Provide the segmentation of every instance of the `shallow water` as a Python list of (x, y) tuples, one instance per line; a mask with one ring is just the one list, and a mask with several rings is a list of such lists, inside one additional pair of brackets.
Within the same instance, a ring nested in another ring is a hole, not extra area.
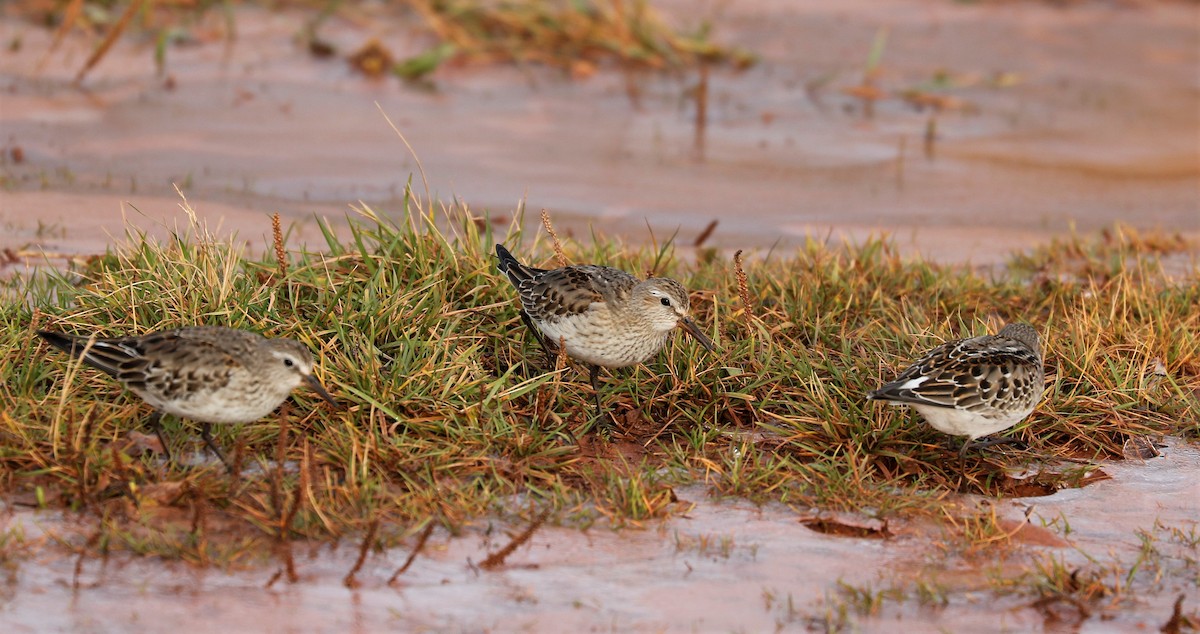
[[(838, 582), (877, 589), (909, 587), (909, 600), (886, 602), (876, 617), (850, 613), (850, 624), (867, 631), (1027, 631), (1056, 627), (1031, 606), (1036, 596), (992, 594), (986, 579), (999, 561), (1008, 572), (1027, 566), (1035, 553), (1058, 555), (1074, 566), (1088, 566), (1088, 557), (1129, 570), (1139, 553), (1138, 530), (1159, 535), (1154, 523), (1196, 533), (1200, 528), (1200, 449), (1172, 439), (1160, 458), (1100, 464), (1111, 478), (1081, 489), (1064, 490), (1047, 497), (994, 501), (1007, 526), (1017, 527), (1011, 548), (979, 554), (960, 552), (933, 527), (918, 523), (892, 523), (888, 539), (829, 536), (806, 528), (801, 520), (813, 514), (772, 504), (760, 508), (742, 501), (715, 501), (699, 486), (677, 491), (682, 501), (695, 506), (683, 515), (637, 530), (541, 528), (497, 570), (484, 571), (476, 565), (522, 529), (480, 522), (455, 539), (438, 530), (394, 588), (385, 583), (409, 553), (406, 547), (371, 555), (357, 577), (362, 586), (352, 591), (341, 584), (357, 555), (358, 543), (344, 542), (340, 548), (295, 546), (299, 583), (264, 587), (275, 571), (275, 564), (230, 573), (122, 555), (84, 560), (78, 588), (73, 588), (75, 558), (49, 546), (18, 562), (15, 581), (2, 594), (0, 613), (8, 632), (174, 630), (214, 632), (246, 629), (277, 632), (418, 631), (763, 631), (803, 628), (823, 622), (827, 607), (838, 605)], [(1163, 553), (1181, 552), (1193, 560), (1167, 557), (1160, 583), (1139, 575), (1121, 603), (1100, 601), (1077, 631), (1155, 631), (1169, 618), (1176, 595), (1186, 594), (1185, 609), (1194, 611), (1200, 598), (1197, 546), (1173, 550), (1163, 542)], [(56, 513), (9, 512), (5, 528), (22, 525), (31, 544), (47, 531), (76, 536), (86, 530)], [(947, 601), (945, 607), (921, 608), (909, 584), (919, 575), (943, 585)], [(834, 519), (871, 525), (871, 519), (826, 514)], [(1034, 506), (1029, 525), (1020, 528), (1028, 505)], [(951, 499), (951, 504), (974, 505), (978, 499)]]
[[(358, 199), (395, 214), (409, 177), (424, 191), (415, 160), (383, 119), (390, 116), (417, 152), (433, 193), (507, 219), (520, 201), (552, 211), (560, 226), (586, 236), (589, 225), (640, 243), (674, 233), (687, 245), (714, 218), (722, 223), (708, 244), (731, 249), (797, 245), (807, 238), (857, 239), (886, 230), (904, 249), (944, 260), (990, 263), (1073, 227), (1086, 232), (1119, 220), (1200, 235), (1200, 43), (1195, 25), (1200, 9), (1190, 3), (1083, 3), (1064, 9), (1038, 3), (969, 5), (939, 0), (708, 3), (671, 0), (664, 11), (682, 25), (719, 14), (716, 38), (760, 51), (764, 62), (747, 72), (714, 71), (704, 154), (694, 148), (694, 105), (684, 96), (696, 78), (641, 78), (635, 105), (619, 72), (602, 72), (582, 82), (537, 69), (451, 67), (438, 72), (434, 91), (390, 80), (372, 82), (353, 74), (342, 60), (311, 61), (294, 41), (305, 16), (239, 11), (238, 38), (228, 49), (212, 31), (196, 29), (200, 43), (169, 50), (166, 79), (155, 78), (149, 42), (123, 39), (77, 90), (69, 82), (91, 47), (84, 37), (71, 38), (36, 72), (51, 34), (8, 18), (0, 21), (0, 42), (21, 38), (20, 50), (0, 54), (0, 112), (4, 149), (21, 148), (21, 163), (4, 153), (0, 221), (6, 227), (0, 248), (25, 245), (54, 252), (96, 252), (123, 231), (122, 209), (135, 225), (161, 234), (179, 218), (177, 183), (203, 217), (260, 244), (275, 211), (300, 224), (295, 243), (319, 241), (312, 215), (341, 218)], [(927, 83), (941, 72), (959, 86), (949, 92), (968, 106), (937, 114), (918, 110), (897, 97), (877, 102), (873, 118), (842, 90), (858, 83), (872, 41), (881, 28), (889, 31), (878, 84), (894, 94)], [(345, 52), (376, 35), (399, 56), (421, 49), (413, 25), (376, 15), (359, 25), (333, 20), (321, 35)], [(936, 122), (936, 140), (927, 156), (923, 139), (930, 120)]]

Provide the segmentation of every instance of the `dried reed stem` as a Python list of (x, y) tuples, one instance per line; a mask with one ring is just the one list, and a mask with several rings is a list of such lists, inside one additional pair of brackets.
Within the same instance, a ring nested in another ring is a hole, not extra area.
[(696, 238), (693, 245), (696, 249), (702, 247), (703, 245), (714, 232), (718, 225), (718, 220), (714, 218)]
[(126, 9), (117, 22), (109, 31), (105, 38), (95, 50), (75, 77), (74, 83), (79, 84), (90, 70), (99, 62), (124, 31), (134, 16), (140, 12), (146, 0), (134, 0)]
[(288, 271), (288, 266), (281, 224), (280, 214), (275, 212), (272, 216), (272, 223), (274, 250), (277, 263), (279, 277), (280, 281), (286, 278)]
[[(290, 535), (290, 529), (299, 510), (304, 502), (306, 490), (308, 486), (308, 474), (306, 469), (301, 469), (299, 481), (292, 495), (291, 503), (285, 512), (281, 509), (278, 531), (279, 544), (284, 561), (284, 572), (289, 583), (296, 583), (299, 579), (296, 569)], [(278, 491), (274, 497), (278, 500), (281, 496), (282, 484), (287, 445), (289, 408), (285, 405), (281, 413), (280, 437), (276, 451), (276, 471), (275, 482), (272, 487), (272, 491)], [(306, 439), (304, 449), (307, 455), (308, 448)]]
[(201, 567), (206, 567), (209, 562), (207, 552), (206, 524), (207, 514), (207, 500), (202, 490), (190, 485), (186, 485), (192, 506), (191, 530)]
[(361, 585), (356, 578), (356, 575), (360, 570), (364, 564), (368, 553), (372, 544), (373, 544), (379, 523), (379, 519), (377, 515), (370, 522), (360, 547), (358, 556), (352, 568), (343, 580), (343, 584), (348, 588), (353, 589), (357, 588)]
[(426, 543), (433, 531), (435, 526), (432, 519), (418, 537), (417, 542), (403, 564), (389, 579), (387, 583), (390, 586), (396, 582), (399, 576), (403, 574), (411, 565)]
[(89, 536), (84, 545), (79, 548), (78, 555), (74, 567), (71, 587), (75, 590), (81, 589), (80, 578), (83, 567), (83, 562), (88, 550), (96, 545), (99, 541), (104, 532), (103, 527), (104, 520), (102, 516), (100, 519), (101, 528), (99, 528)]
[(548, 509), (533, 519), (529, 526), (498, 551), (489, 555), (484, 561), (479, 564), (479, 567), (485, 569), (492, 569), (503, 565), (505, 559), (520, 546), (528, 541), (536, 531), (544, 522), (550, 513)]
[(548, 210), (543, 208), (541, 211), (541, 217), (542, 223), (547, 232), (552, 237), (555, 253), (560, 266), (567, 266), (568, 262), (558, 236), (551, 223)]
[(737, 250), (734, 255), (735, 273), (738, 289), (739, 297), (746, 315), (750, 318), (756, 318), (751, 301), (748, 286), (746, 273), (743, 268), (741, 256), (743, 250)]

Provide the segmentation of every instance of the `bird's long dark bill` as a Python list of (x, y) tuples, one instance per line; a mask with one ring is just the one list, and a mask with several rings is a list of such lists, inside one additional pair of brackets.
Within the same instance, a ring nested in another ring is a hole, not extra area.
[(313, 390), (326, 401), (336, 408), (340, 408), (341, 404), (327, 391), (316, 377), (317, 376), (311, 374), (306, 377), (306, 381)]
[(683, 329), (700, 343), (708, 352), (714, 352), (714, 346), (711, 340), (704, 334), (693, 320), (689, 317), (685, 317), (680, 320), (680, 324)]

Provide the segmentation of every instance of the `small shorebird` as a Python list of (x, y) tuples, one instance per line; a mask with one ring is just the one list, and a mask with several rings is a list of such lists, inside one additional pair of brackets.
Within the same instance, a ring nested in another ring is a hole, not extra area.
[(536, 269), (520, 263), (504, 246), (497, 244), (498, 266), (517, 290), (522, 308), (520, 312), (523, 321), (552, 359), (558, 353), (559, 341), (564, 342), (566, 355), (587, 364), (598, 413), (602, 413), (597, 380), (600, 367), (616, 369), (644, 362), (661, 350), (673, 328), (681, 327), (697, 340), (707, 351), (713, 351), (713, 345), (689, 315), (689, 298), (686, 289), (677, 281), (666, 278), (651, 278), (643, 281), (626, 272), (606, 266), (574, 265), (550, 270)]
[(160, 419), (164, 413), (200, 422), (205, 445), (229, 468), (229, 464), (214, 443), (211, 434), (211, 424), (241, 424), (259, 419), (276, 409), (296, 387), (305, 382), (325, 400), (337, 407), (337, 403), (312, 373), (313, 359), (308, 347), (292, 339), (269, 339), (251, 332), (221, 327), (198, 326), (155, 332), (143, 335), (108, 339), (81, 337), (47, 331), (37, 331), (39, 336), (54, 346), (115, 378), (155, 409), (149, 421), (170, 461), (170, 452), (162, 437)]
[(989, 335), (947, 342), (936, 347), (905, 370), (897, 379), (869, 393), (867, 398), (912, 406), (934, 428), (946, 434), (967, 437), (959, 453), (961, 462), (970, 446), (982, 447), (1014, 441), (1006, 437), (976, 443), (978, 438), (1008, 429), (1028, 416), (1040, 401), (1044, 388), (1043, 359), (1038, 335), (1035, 329), (1025, 323), (1014, 323), (1005, 326), (997, 335)]

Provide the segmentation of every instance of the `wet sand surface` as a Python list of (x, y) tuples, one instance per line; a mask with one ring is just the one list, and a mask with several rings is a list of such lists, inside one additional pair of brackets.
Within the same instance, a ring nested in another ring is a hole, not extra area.
[[(70, 84), (93, 42), (72, 37), (36, 71), (49, 46), (50, 33), (12, 19), (0, 20), (0, 41), (21, 40), (19, 50), (0, 53), (0, 122), (3, 126), (2, 246), (92, 253), (123, 232), (122, 217), (153, 233), (178, 218), (177, 184), (203, 217), (258, 243), (274, 211), (297, 223), (296, 243), (319, 241), (313, 215), (342, 218), (359, 199), (386, 213), (401, 213), (400, 197), (411, 176), (423, 191), (415, 160), (383, 119), (390, 116), (418, 153), (434, 195), (506, 218), (523, 199), (531, 210), (550, 209), (560, 224), (583, 236), (590, 227), (640, 243), (675, 232), (689, 242), (714, 218), (722, 222), (710, 244), (730, 249), (798, 245), (806, 238), (853, 239), (889, 231), (901, 247), (944, 260), (995, 264), (1011, 252), (1072, 230), (1092, 231), (1116, 221), (1200, 235), (1200, 11), (1194, 3), (1081, 3), (1066, 9), (1037, 3), (968, 5), (937, 0), (708, 3), (676, 0), (663, 4), (664, 14), (685, 27), (704, 17), (719, 19), (715, 38), (760, 52), (763, 63), (743, 73), (713, 71), (705, 151), (694, 148), (694, 102), (686, 97), (697, 78), (640, 77), (635, 103), (622, 73), (604, 70), (581, 82), (538, 68), (466, 67), (440, 70), (431, 89), (389, 80), (373, 82), (353, 73), (344, 60), (309, 60), (296, 41), (304, 16), (239, 11), (237, 40), (227, 47), (214, 30), (196, 29), (197, 42), (168, 50), (167, 79), (155, 77), (151, 44), (131, 36), (120, 43), (77, 89)], [(885, 28), (888, 36), (877, 85), (894, 95), (926, 84), (940, 74), (958, 86), (947, 93), (964, 105), (941, 112), (920, 111), (896, 96), (876, 102), (872, 118), (843, 90), (859, 83), (872, 41)], [(401, 57), (425, 47), (416, 25), (376, 15), (353, 24), (333, 19), (321, 35), (347, 53), (374, 35)], [(923, 142), (931, 120), (937, 133), (930, 153)]]
[[(1185, 606), (1197, 605), (1197, 546), (1169, 543), (1170, 528), (1195, 536), (1200, 529), (1200, 451), (1186, 443), (1172, 441), (1159, 458), (1099, 465), (1112, 479), (1045, 497), (1003, 500), (951, 499), (954, 505), (994, 504), (1013, 537), (1010, 547), (973, 552), (932, 526), (893, 523), (887, 539), (830, 536), (805, 528), (800, 519), (813, 517), (807, 510), (710, 499), (701, 486), (679, 490), (679, 498), (696, 506), (681, 516), (638, 530), (541, 528), (498, 569), (486, 571), (475, 566), (523, 527), (482, 522), (454, 539), (439, 530), (394, 587), (385, 583), (409, 553), (401, 548), (371, 555), (357, 577), (362, 586), (352, 591), (341, 584), (357, 557), (358, 543), (343, 542), (341, 548), (296, 546), (299, 583), (266, 586), (277, 564), (231, 573), (120, 555), (107, 560), (85, 559), (75, 589), (75, 558), (51, 547), (17, 563), (14, 582), (0, 596), (0, 613), (10, 633), (61, 631), (267, 631), (271, 632), (486, 631), (761, 631), (817, 629), (843, 604), (838, 584), (876, 590), (906, 588), (907, 599), (886, 601), (874, 617), (851, 612), (847, 624), (865, 631), (1079, 631), (1084, 632), (1155, 631), (1169, 619), (1176, 596), (1185, 594)], [(1041, 557), (1059, 558), (1070, 568), (1128, 571), (1142, 552), (1139, 532), (1153, 536), (1160, 557), (1146, 561), (1122, 595), (1100, 601), (1088, 620), (1062, 609), (1052, 617), (1032, 606), (1038, 596), (992, 592), (988, 576), (1008, 573)], [(32, 544), (52, 532), (68, 537), (85, 532), (57, 514), (22, 511), (4, 514), (5, 529), (20, 525)], [(918, 577), (943, 588), (946, 604), (922, 608), (912, 587)], [(825, 514), (843, 521), (871, 524), (871, 519)], [(1030, 505), (1030, 524), (1020, 526)]]

